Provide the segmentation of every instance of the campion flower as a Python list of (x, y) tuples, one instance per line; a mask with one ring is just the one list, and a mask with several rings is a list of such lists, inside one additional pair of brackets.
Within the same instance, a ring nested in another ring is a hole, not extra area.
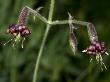
[[(109, 55), (107, 52), (107, 48), (105, 42), (99, 42), (98, 39), (97, 33), (93, 24), (92, 23), (88, 23), (87, 26), (87, 28), (89, 36), (91, 42), (90, 46), (86, 48), (86, 49), (81, 52), (83, 52), (87, 54), (92, 57), (93, 57), (94, 55), (95, 57), (98, 65), (99, 63), (101, 67), (101, 69), (103, 72), (103, 66), (105, 70), (106, 68), (107, 70), (107, 68), (103, 62), (103, 60), (102, 56), (105, 55)], [(77, 44), (77, 39), (75, 35), (74, 30), (78, 28), (73, 24), (72, 25), (71, 19), (72, 21), (72, 17), (69, 13), (69, 20), (70, 34), (70, 41), (69, 39), (70, 45), (71, 46), (73, 53), (74, 51), (74, 55), (77, 51), (77, 46), (78, 42)], [(90, 61), (92, 61), (92, 58), (91, 59)]]
[[(87, 26), (88, 30), (88, 32), (90, 39), (91, 43), (90, 46), (86, 48), (86, 49), (81, 52), (83, 52), (91, 56), (95, 56), (97, 63), (101, 65), (101, 69), (103, 72), (103, 66), (105, 70), (106, 68), (107, 70), (107, 68), (103, 62), (103, 58), (101, 58), (105, 55), (109, 55), (107, 52), (107, 48), (105, 42), (102, 42), (98, 41), (98, 38), (97, 33), (93, 24), (91, 23), (90, 22)], [(92, 61), (92, 58), (91, 59)]]
[(99, 54), (103, 55), (104, 54), (109, 55), (107, 53), (107, 49), (105, 43), (106, 42), (95, 42), (91, 43), (91, 44), (86, 50), (82, 51), (88, 53), (86, 54), (94, 55)]
[[(37, 15), (42, 18), (40, 19), (45, 22), (48, 21), (38, 13), (40, 9), (44, 8), (43, 7), (39, 7), (36, 11), (27, 6), (25, 6), (22, 10), (19, 16), (18, 23), (16, 24), (12, 24), (8, 27), (7, 32), (8, 33), (14, 36), (14, 42), (13, 45), (14, 46), (16, 42), (18, 42), (22, 39), (23, 39), (22, 42), (21, 46), (22, 46), (23, 49), (23, 44), (26, 36), (30, 35), (31, 33), (31, 32), (27, 25), (26, 26), (27, 20), (27, 18), (29, 14), (33, 15), (33, 19), (35, 20), (35, 18)], [(12, 39), (7, 42), (3, 44), (5, 45), (11, 41), (13, 40), (13, 39)]]
[[(13, 47), (15, 44), (15, 43), (19, 41), (23, 38), (22, 43), (22, 49), (23, 47), (23, 43), (25, 39), (26, 36), (31, 34), (31, 32), (27, 26), (26, 25), (26, 18), (29, 14), (28, 9), (25, 7), (24, 7), (21, 12), (19, 17), (18, 22), (17, 24), (13, 24), (8, 27), (7, 32), (8, 33), (14, 36), (15, 37)], [(12, 40), (13, 39), (10, 40), (3, 45), (5, 45)]]
[[(91, 57), (94, 57), (95, 56), (97, 63), (98, 64), (102, 65), (101, 66), (101, 70), (103, 71), (103, 66), (106, 70), (107, 68), (103, 62), (103, 58), (101, 58), (105, 55), (109, 55), (107, 52), (107, 48), (105, 44), (105, 42), (92, 42), (89, 47), (88, 46), (85, 50), (81, 51), (83, 52), (91, 56)], [(90, 61), (92, 61), (92, 58), (91, 59)]]
[(21, 37), (24, 37), (32, 33), (31, 32), (25, 25), (20, 25), (12, 24), (12, 26), (11, 24), (7, 30), (7, 33), (9, 33), (16, 37), (17, 36), (20, 34)]

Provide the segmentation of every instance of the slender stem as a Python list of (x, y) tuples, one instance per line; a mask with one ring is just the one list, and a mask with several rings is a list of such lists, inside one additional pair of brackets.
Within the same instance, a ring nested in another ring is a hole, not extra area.
[(54, 9), (55, 0), (51, 0), (51, 2), (49, 12), (48, 21), (51, 22), (52, 22), (53, 13)]
[(45, 31), (45, 32), (41, 45), (40, 49), (38, 53), (38, 56), (36, 60), (36, 63), (34, 71), (33, 80), (32, 82), (36, 82), (38, 77), (38, 72), (40, 61), (42, 55), (43, 49), (45, 45), (46, 40), (50, 27), (49, 23)]
[[(38, 14), (40, 13), (27, 6), (25, 6), (29, 11), (29, 12), (33, 14), (42, 21), (47, 24), (54, 25), (67, 24), (69, 24), (69, 21), (67, 20), (62, 20), (50, 21), (52, 17), (51, 16), (53, 15), (52, 11), (53, 13), (53, 8), (50, 9), (52, 9), (50, 13), (49, 11), (50, 14), (48, 18), (50, 19), (48, 20), (40, 14)], [(86, 25), (90, 23), (88, 22), (80, 21), (74, 20), (70, 20), (71, 22), (72, 23), (84, 26), (88, 26)], [(54, 2), (51, 4), (52, 5), (54, 4)], [(52, 8), (53, 7), (55, 6), (52, 6)]]
[(65, 24), (69, 24), (69, 21), (70, 21), (71, 21), (71, 23), (78, 24), (78, 25), (87, 26), (87, 24), (90, 22), (86, 22), (74, 20), (71, 20), (67, 21), (69, 20), (55, 20), (57, 21), (53, 21), (52, 24), (52, 25), (56, 25)]
[[(42, 54), (45, 44), (49, 31), (49, 30), (51, 26), (50, 24), (47, 24), (45, 32), (41, 45), (38, 55), (36, 62), (34, 73), (33, 77), (33, 81), (31, 82), (36, 82), (38, 77), (38, 71), (41, 58)], [(52, 20), (53, 15), (54, 5), (55, 0), (51, 0), (50, 8), (49, 12), (48, 21), (51, 22)]]
[(33, 14), (38, 18), (41, 20), (45, 23), (47, 23), (47, 19), (38, 13), (38, 12), (27, 6), (24, 7), (28, 8), (29, 12)]

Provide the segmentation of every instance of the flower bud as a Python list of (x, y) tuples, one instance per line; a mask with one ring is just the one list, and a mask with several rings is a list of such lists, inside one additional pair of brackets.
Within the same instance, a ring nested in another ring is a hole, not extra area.
[(21, 36), (24, 37), (32, 33), (31, 32), (30, 30), (26, 28), (27, 29), (25, 29), (21, 32)]

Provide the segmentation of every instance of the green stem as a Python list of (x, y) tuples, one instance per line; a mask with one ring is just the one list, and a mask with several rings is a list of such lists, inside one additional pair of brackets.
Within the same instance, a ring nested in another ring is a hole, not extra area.
[[(31, 82), (36, 82), (38, 77), (38, 71), (41, 58), (42, 54), (45, 44), (47, 38), (51, 25), (49, 24), (47, 24), (44, 36), (42, 41), (38, 55), (36, 62), (34, 73), (33, 77), (33, 81)], [(50, 9), (49, 11), (48, 22), (52, 22), (53, 12), (54, 8), (54, 4), (55, 0), (51, 0)]]
[(49, 12), (48, 21), (51, 22), (52, 22), (53, 13), (54, 9), (55, 0), (51, 0), (51, 2)]
[[(53, 21), (52, 24), (52, 25), (56, 25), (65, 24), (69, 24), (69, 20), (55, 20), (57, 21)], [(84, 26), (88, 26), (86, 25), (90, 23), (88, 22), (86, 22), (74, 20), (70, 20), (71, 23), (80, 25)]]
[(38, 71), (41, 57), (42, 55), (43, 49), (45, 45), (46, 40), (50, 27), (49, 23), (45, 31), (45, 32), (41, 45), (40, 49), (38, 53), (38, 56), (36, 60), (35, 71), (34, 69), (33, 81), (31, 82), (36, 82), (38, 77), (37, 74), (38, 76)]
[(47, 19), (38, 13), (38, 11), (36, 11), (27, 6), (25, 6), (29, 11), (29, 13), (31, 13), (41, 20), (42, 21), (47, 24)]
[[(51, 8), (52, 10), (49, 12), (50, 14), (48, 18), (48, 20), (40, 14), (38, 13), (40, 12), (36, 11), (31, 8), (27, 6), (25, 6), (29, 11), (29, 13), (32, 13), (34, 15), (42, 21), (47, 24), (54, 25), (60, 25), (65, 24), (69, 24), (69, 20), (59, 20), (51, 21), (52, 17), (50, 17), (54, 14), (52, 13), (54, 8), (53, 9), (54, 6), (53, 7), (54, 1), (51, 5), (53, 6)], [(84, 26), (87, 26), (90, 22), (79, 21), (75, 20), (70, 20), (71, 22), (72, 23)]]
[[(24, 7), (26, 8), (30, 11), (28, 12), (34, 15), (39, 19), (45, 23), (47, 24), (54, 25), (67, 24), (69, 24), (69, 20), (60, 20), (52, 21), (53, 11), (54, 7), (53, 9), (54, 5), (53, 7), (54, 3), (54, 0), (51, 5), (51, 11), (48, 12), (50, 13), (48, 19), (48, 20), (40, 14), (39, 13), (39, 12), (34, 10), (31, 8), (27, 6)], [(90, 23), (90, 22), (79, 21), (75, 20), (70, 20), (71, 22), (72, 23), (84, 26), (88, 26), (86, 25)]]

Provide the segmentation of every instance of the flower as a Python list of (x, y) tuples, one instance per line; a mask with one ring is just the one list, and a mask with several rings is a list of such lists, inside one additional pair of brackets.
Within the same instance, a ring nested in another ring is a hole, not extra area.
[[(23, 49), (23, 44), (25, 40), (25, 37), (31, 34), (31, 32), (26, 25), (22, 24), (13, 24), (9, 26), (7, 30), (7, 34), (8, 33), (14, 36), (14, 38), (15, 36), (13, 46), (14, 48), (15, 43), (18, 42), (23, 38), (21, 46), (22, 46)], [(14, 39), (10, 39), (12, 40), (10, 40), (3, 44), (5, 45)]]
[(26, 26), (22, 24), (23, 25), (12, 24), (12, 26), (11, 24), (7, 30), (7, 32), (11, 34), (16, 37), (19, 33), (21, 37), (24, 37), (31, 34), (31, 31), (26, 27), (28, 26)]
[(89, 47), (88, 46), (85, 50), (81, 51), (91, 56), (95, 56), (96, 58), (97, 63), (101, 65), (101, 69), (103, 70), (103, 66), (102, 68), (103, 65), (105, 69), (107, 69), (104, 63), (103, 64), (103, 60), (102, 56), (106, 54), (106, 55), (110, 55), (107, 53), (107, 48), (105, 42), (101, 42), (95, 41), (91, 43)]
[[(21, 12), (18, 19), (18, 23), (16, 24), (12, 24), (8, 27), (7, 32), (8, 33), (14, 36), (14, 38), (15, 36), (13, 45), (14, 47), (15, 43), (19, 41), (23, 38), (22, 43), (21, 47), (22, 46), (23, 49), (23, 43), (25, 39), (25, 37), (31, 34), (31, 32), (26, 25), (26, 21), (29, 14), (29, 9), (26, 7), (24, 7)], [(10, 40), (3, 44), (5, 45), (11, 41), (14, 39), (12, 39)]]
[(92, 55), (101, 54), (101, 55), (105, 54), (109, 55), (105, 52), (107, 51), (107, 46), (106, 48), (105, 42), (95, 42), (91, 43), (91, 45), (87, 48), (85, 49), (87, 50), (82, 51), (90, 55)]

